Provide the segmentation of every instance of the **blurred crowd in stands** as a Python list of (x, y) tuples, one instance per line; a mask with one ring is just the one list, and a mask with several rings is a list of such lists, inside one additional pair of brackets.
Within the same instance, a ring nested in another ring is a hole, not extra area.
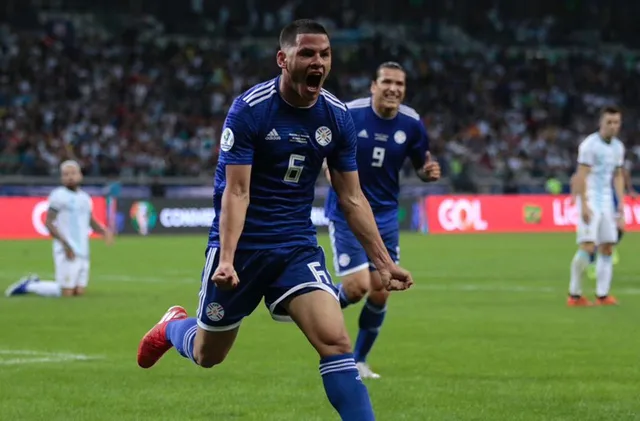
[[(279, 27), (299, 16), (314, 16), (313, 1), (280, 3), (280, 7), (267, 9), (268, 1), (224, 2), (216, 10), (208, 10), (212, 3), (193, 0), (187, 14), (211, 17), (195, 21), (211, 34), (203, 42), (189, 41), (168, 32), (167, 25), (148, 17), (135, 19), (118, 29), (87, 15), (77, 19), (49, 17), (25, 30), (13, 24), (0, 25), (0, 174), (53, 175), (62, 159), (74, 158), (80, 160), (87, 175), (199, 176), (211, 173), (216, 162), (218, 137), (228, 106), (241, 91), (278, 73), (274, 57)], [(416, 12), (428, 6), (421, 0), (405, 0), (408, 8), (371, 9), (367, 15), (364, 1), (329, 2), (321, 20), (334, 32), (333, 67), (327, 88), (345, 101), (367, 94), (376, 64), (390, 59), (400, 62), (408, 72), (408, 94), (406, 102), (421, 114), (430, 136), (433, 154), (440, 160), (448, 176), (468, 178), (500, 176), (514, 183), (540, 177), (565, 177), (573, 171), (577, 146), (582, 137), (596, 130), (598, 109), (613, 103), (624, 109), (624, 129), (622, 134), (634, 172), (640, 154), (638, 110), (640, 106), (640, 61), (630, 52), (607, 52), (581, 46), (542, 48), (531, 45), (553, 39), (555, 20), (541, 15), (535, 20), (506, 20), (494, 3), (468, 24), (475, 38), (463, 37), (443, 23), (456, 17), (448, 2), (436, 12), (441, 20), (428, 19)], [(381, 16), (393, 16), (401, 9), (412, 19), (402, 24), (376, 23)], [(520, 45), (495, 43), (495, 39), (523, 41)], [(243, 4), (250, 13), (240, 14), (231, 5)], [(421, 31), (411, 31), (410, 24), (420, 25)], [(491, 45), (483, 44), (482, 34), (491, 40)], [(240, 33), (255, 35), (253, 40)]]

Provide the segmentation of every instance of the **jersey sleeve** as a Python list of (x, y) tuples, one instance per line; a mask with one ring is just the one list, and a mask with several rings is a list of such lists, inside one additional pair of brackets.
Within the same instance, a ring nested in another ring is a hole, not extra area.
[(254, 142), (257, 136), (256, 122), (252, 115), (252, 111), (251, 107), (240, 99), (237, 99), (232, 105), (226, 117), (220, 141), (220, 154), (219, 161), (227, 165), (251, 165), (253, 162), (253, 157), (255, 146)]
[(578, 157), (577, 162), (581, 165), (585, 165), (590, 167), (594, 165), (594, 153), (591, 147), (591, 142), (583, 141), (580, 145), (578, 151)]
[(620, 144), (620, 150), (618, 159), (616, 163), (617, 166), (621, 168), (626, 168), (627, 166), (625, 162), (625, 148), (623, 144)]
[(64, 207), (64, 201), (63, 192), (59, 189), (54, 189), (48, 197), (48, 205), (50, 209), (60, 212)]
[(357, 141), (355, 126), (351, 115), (347, 112), (340, 128), (337, 145), (327, 158), (328, 167), (336, 170), (340, 172), (348, 172), (357, 171), (356, 155)]
[(429, 137), (425, 126), (422, 121), (417, 121), (417, 130), (411, 139), (411, 143), (409, 147), (408, 154), (414, 168), (418, 169), (423, 167), (426, 160), (426, 153), (429, 149)]

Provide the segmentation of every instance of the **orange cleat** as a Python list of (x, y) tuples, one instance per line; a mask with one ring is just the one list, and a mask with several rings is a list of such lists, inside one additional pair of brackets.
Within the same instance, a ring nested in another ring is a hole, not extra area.
[(618, 305), (618, 301), (615, 297), (608, 295), (610, 296), (602, 297), (597, 297), (595, 303), (595, 305), (601, 306), (605, 306)]
[(188, 317), (186, 310), (180, 306), (170, 307), (157, 324), (146, 333), (140, 342), (137, 355), (137, 361), (139, 366), (143, 368), (150, 368), (173, 346), (166, 338), (166, 330), (167, 324), (171, 321), (184, 319)]
[(593, 303), (587, 299), (588, 298), (582, 296), (578, 297), (569, 296), (567, 300), (567, 305), (570, 307), (588, 307), (593, 305)]

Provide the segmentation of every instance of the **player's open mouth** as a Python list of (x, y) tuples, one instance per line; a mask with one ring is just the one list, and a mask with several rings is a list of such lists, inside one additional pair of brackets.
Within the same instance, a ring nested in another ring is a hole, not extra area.
[(315, 73), (307, 75), (305, 82), (307, 86), (307, 87), (310, 91), (315, 92), (319, 89), (322, 79), (322, 74), (318, 73)]

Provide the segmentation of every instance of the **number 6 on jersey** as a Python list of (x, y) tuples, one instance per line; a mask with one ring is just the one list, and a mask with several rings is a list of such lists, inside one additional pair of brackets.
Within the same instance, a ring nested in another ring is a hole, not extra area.
[(284, 182), (298, 183), (302, 174), (304, 167), (302, 164), (305, 160), (305, 156), (297, 154), (291, 154), (289, 160), (288, 168), (284, 177)]

